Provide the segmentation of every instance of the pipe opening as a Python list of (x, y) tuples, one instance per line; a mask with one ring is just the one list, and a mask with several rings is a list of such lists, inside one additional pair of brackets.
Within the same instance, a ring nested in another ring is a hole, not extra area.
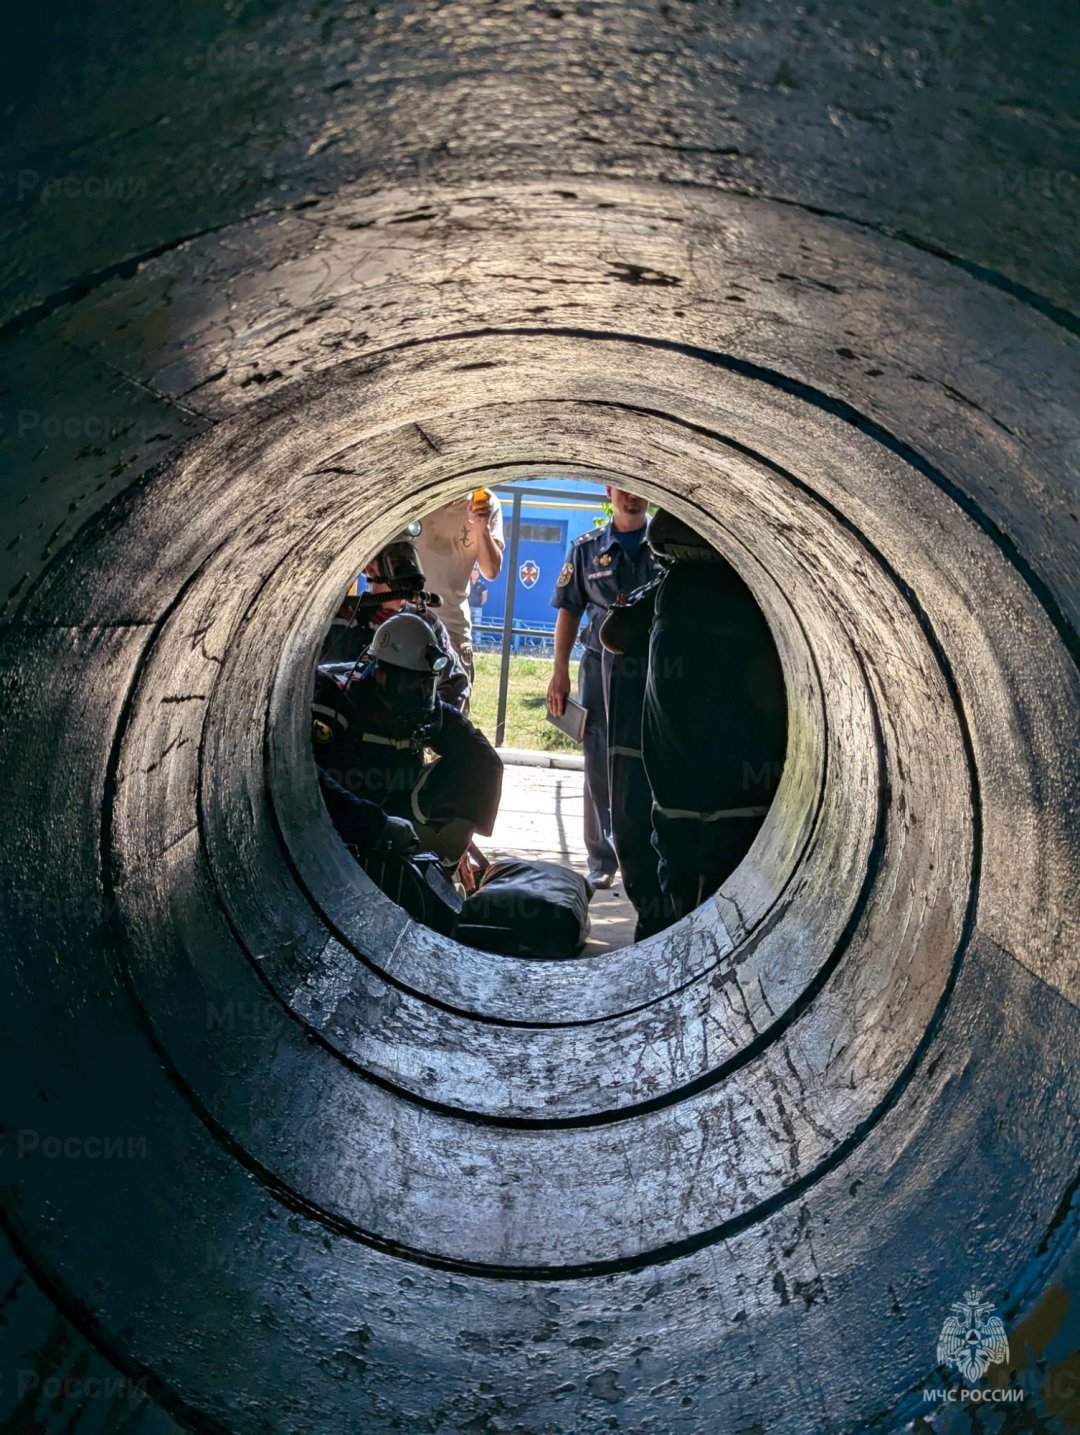
[[(616, 484), (548, 483), (536, 479), (471, 488), (437, 509), (420, 510), (391, 542), (357, 560), (357, 573), (320, 642), (311, 740), (322, 793), (335, 826), (357, 861), (416, 921), (507, 956), (577, 956), (588, 933), (588, 887), (572, 880), (572, 870), (612, 896), (602, 901), (601, 935), (583, 948), (591, 956), (663, 930), (704, 903), (737, 868), (753, 844), (782, 778), (786, 745), (786, 699), (779, 657), (764, 615), (734, 566), (692, 526)], [(462, 815), (484, 774), (492, 740), (508, 758), (509, 806), (528, 807), (529, 823), (498, 817), (498, 793), (475, 804), (485, 827)], [(430, 661), (421, 712), (394, 703), (394, 693)], [(420, 646), (380, 662), (375, 639), (397, 629)], [(441, 778), (443, 810), (433, 824), (421, 820)], [(537, 770), (545, 752), (557, 752), (559, 766)], [(496, 849), (494, 868), (480, 846)]]

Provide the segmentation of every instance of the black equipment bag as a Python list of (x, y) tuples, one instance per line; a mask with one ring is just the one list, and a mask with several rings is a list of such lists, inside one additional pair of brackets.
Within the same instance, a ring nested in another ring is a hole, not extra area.
[(570, 869), (551, 863), (508, 859), (489, 863), (479, 876), (477, 890), (466, 900), (455, 934), (457, 940), (491, 952), (512, 956), (550, 959), (576, 956), (583, 946), (590, 929), (588, 907), (593, 890), (585, 878)]
[(360, 861), (364, 869), (382, 891), (404, 909), (409, 916), (446, 936), (454, 936), (457, 925), (465, 900), (445, 874), (438, 857), (432, 853), (418, 853), (410, 857), (377, 850)]

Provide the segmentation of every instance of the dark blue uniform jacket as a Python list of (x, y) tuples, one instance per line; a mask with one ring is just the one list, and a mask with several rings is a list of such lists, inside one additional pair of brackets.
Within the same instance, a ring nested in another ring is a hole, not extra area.
[(618, 533), (610, 522), (603, 527), (579, 536), (570, 546), (551, 601), (554, 607), (567, 609), (575, 614), (588, 613), (588, 622), (582, 642), (587, 650), (600, 653), (599, 628), (608, 609), (614, 605), (620, 592), (627, 594), (646, 583), (660, 571), (660, 567), (644, 540), (635, 558), (631, 559), (621, 546)]

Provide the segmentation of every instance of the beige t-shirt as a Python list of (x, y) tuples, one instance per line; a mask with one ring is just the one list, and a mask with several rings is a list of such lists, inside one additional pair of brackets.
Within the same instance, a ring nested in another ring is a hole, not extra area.
[[(440, 595), (444, 603), (436, 611), (446, 626), (455, 644), (472, 641), (468, 593), (472, 570), (479, 554), (467, 518), (470, 499), (466, 495), (421, 518), (421, 535), (416, 541), (417, 552), (426, 578), (427, 589)], [(488, 530), (497, 546), (504, 547), (504, 526), (501, 506), (496, 496), (492, 494)]]

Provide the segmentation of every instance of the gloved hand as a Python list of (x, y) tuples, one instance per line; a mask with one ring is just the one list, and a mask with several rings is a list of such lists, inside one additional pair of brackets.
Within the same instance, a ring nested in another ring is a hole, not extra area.
[(376, 850), (390, 851), (399, 856), (407, 856), (416, 851), (420, 845), (419, 838), (412, 823), (406, 819), (387, 816), (384, 830), (376, 845)]

